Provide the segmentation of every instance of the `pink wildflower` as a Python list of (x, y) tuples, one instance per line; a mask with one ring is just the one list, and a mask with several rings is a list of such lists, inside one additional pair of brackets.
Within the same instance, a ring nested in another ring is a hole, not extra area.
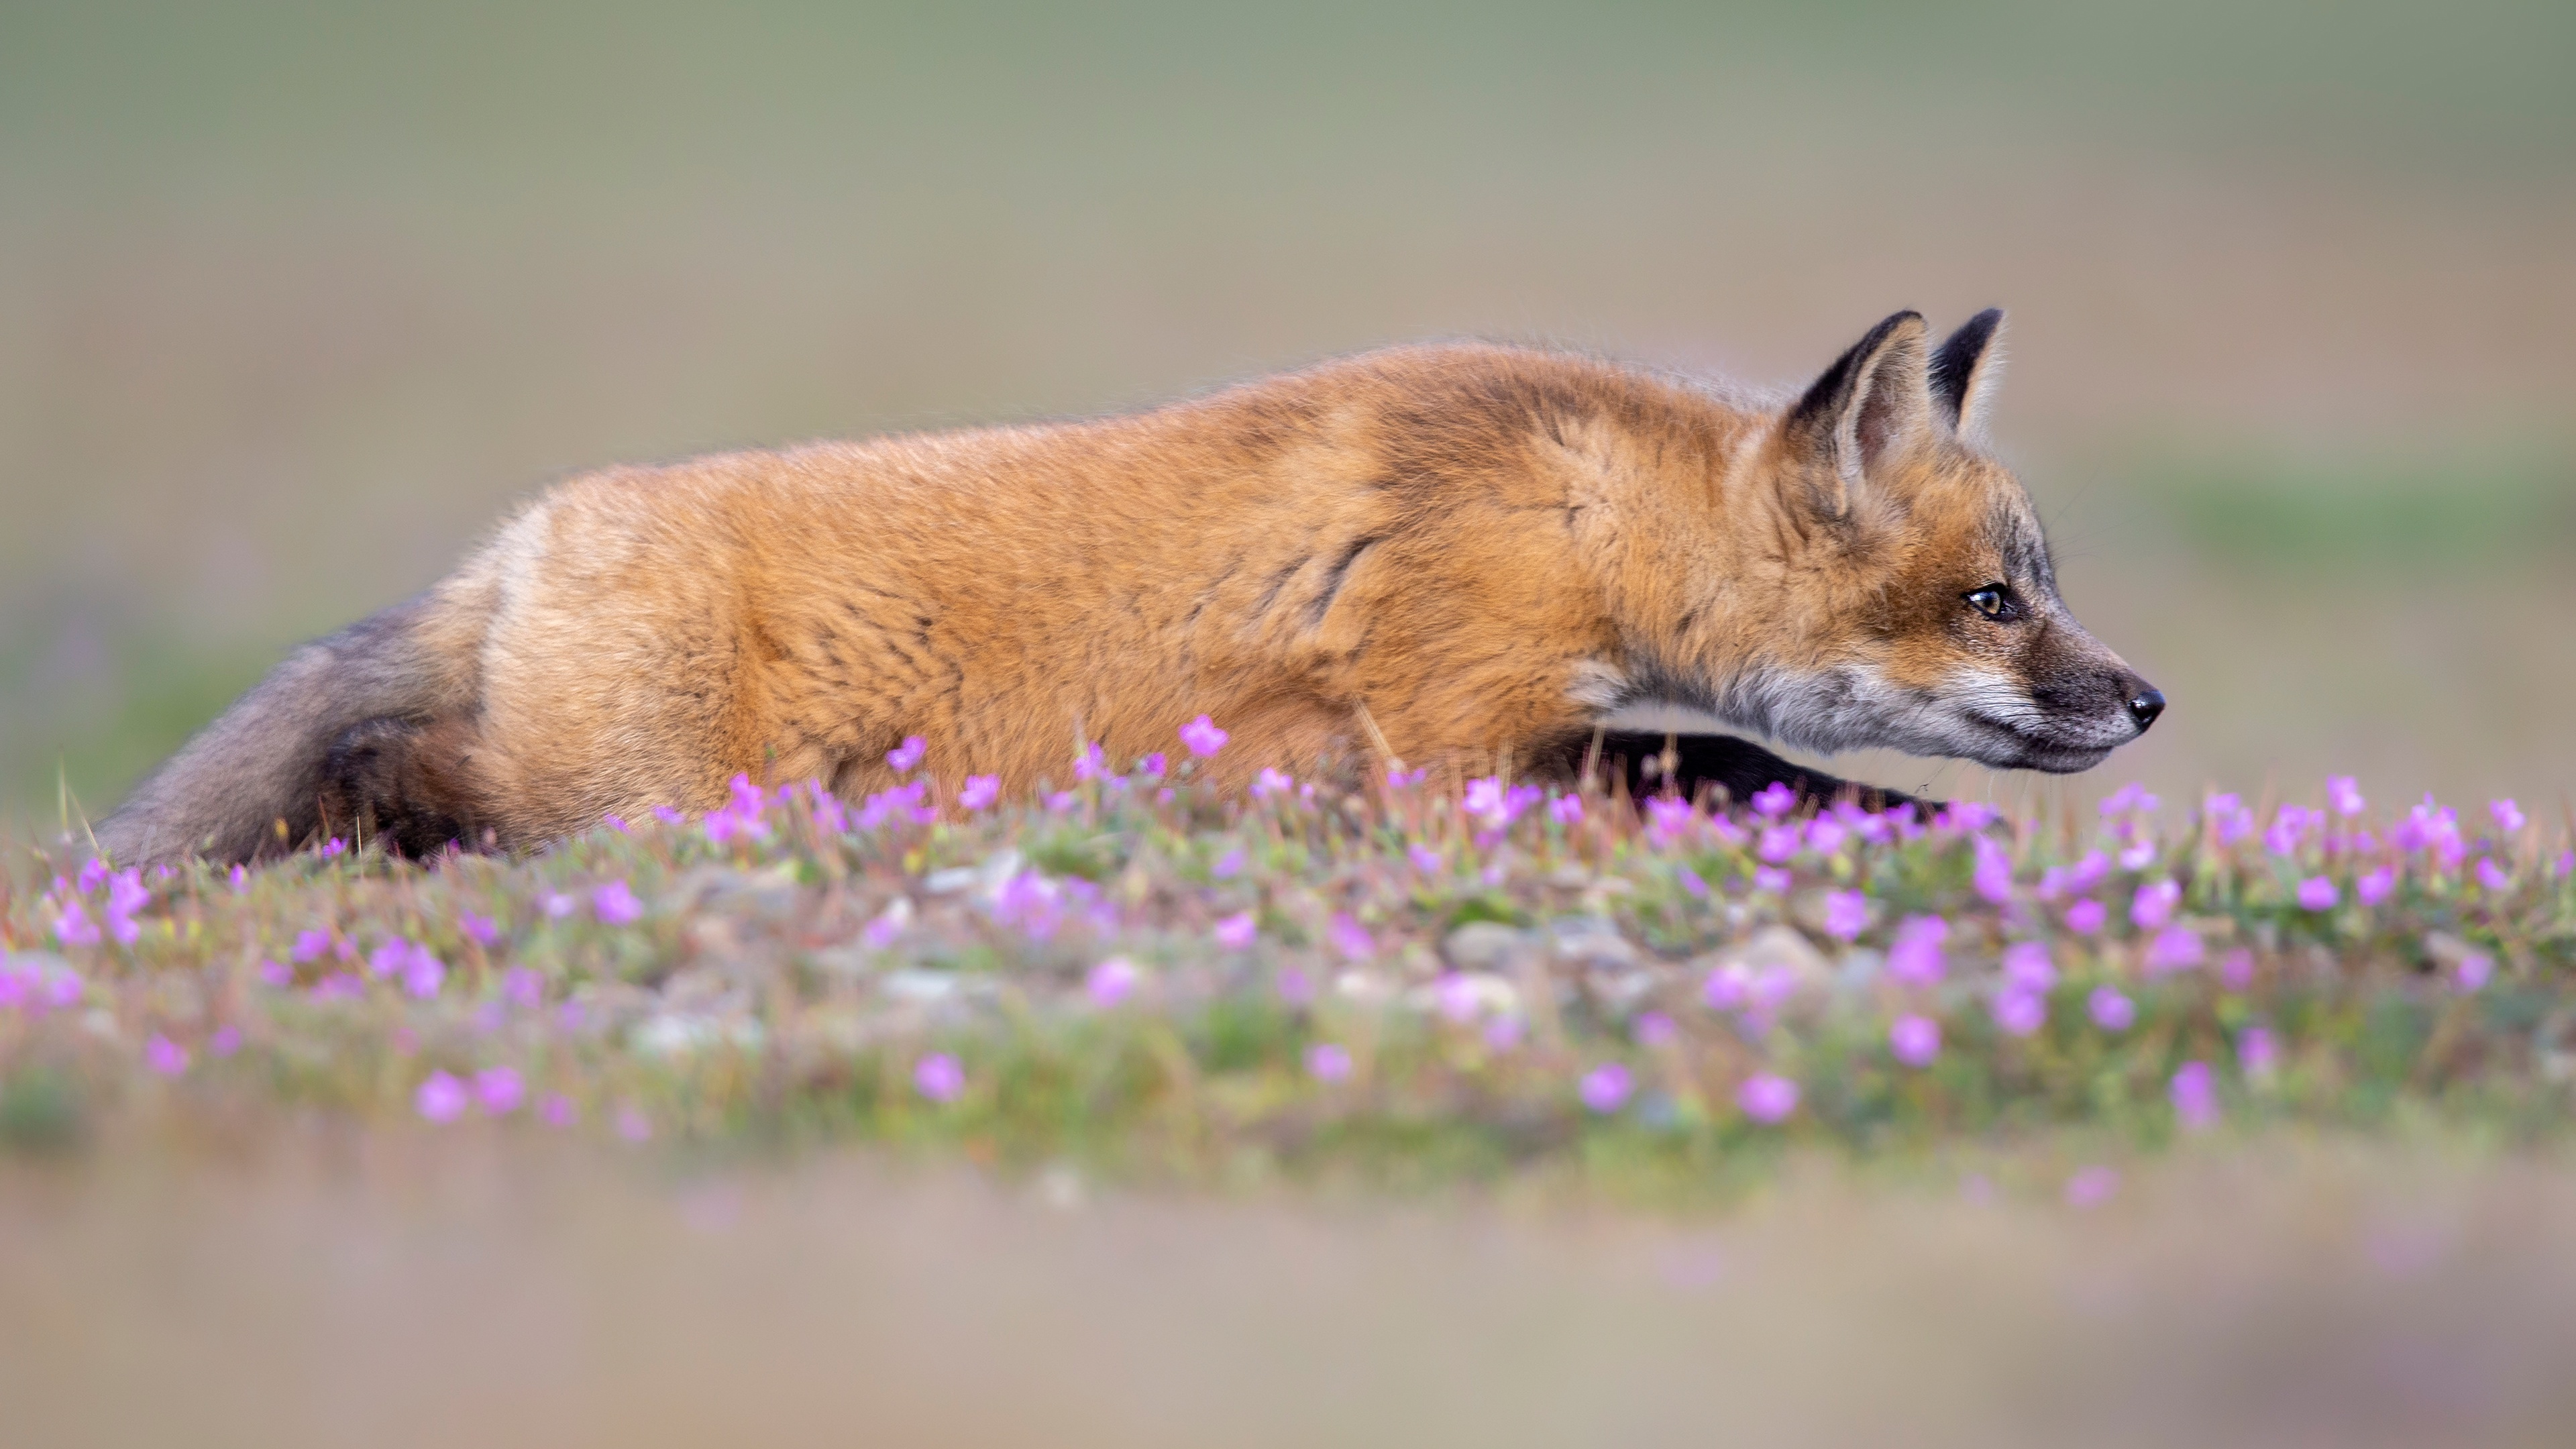
[(2512, 880), (2510, 874), (2495, 862), (2491, 856), (2481, 856), (2477, 863), (2476, 873), (2481, 885), (2490, 892), (2502, 892), (2511, 888)]
[(2302, 880), (2296, 890), (2296, 899), (2301, 908), (2310, 912), (2324, 912), (2332, 909), (2340, 902), (2340, 890), (2331, 878), (2321, 875)]
[(1806, 848), (1820, 856), (1831, 856), (1840, 851), (1851, 833), (1845, 823), (1830, 815), (1821, 815), (1810, 821), (1806, 829)]
[(1202, 714), (1181, 728), (1179, 735), (1183, 744), (1198, 758), (1213, 758), (1223, 749), (1230, 739), (1229, 733), (1216, 725), (1208, 715)]
[(2228, 951), (2220, 962), (2220, 980), (2228, 990), (2241, 991), (2248, 989), (2252, 985), (2255, 962), (2254, 953), (2249, 948), (2237, 947)]
[(2047, 1012), (2046, 1001), (2040, 992), (2015, 986), (2000, 991), (1991, 999), (1990, 1010), (1998, 1028), (2010, 1036), (2025, 1037), (2037, 1032), (2045, 1024)]
[(216, 1028), (210, 1035), (207, 1042), (207, 1048), (210, 1054), (218, 1058), (228, 1058), (238, 1051), (242, 1043), (242, 1033), (238, 1026), (227, 1023)]
[(155, 1032), (149, 1036), (145, 1044), (144, 1056), (147, 1067), (158, 1075), (174, 1077), (183, 1074), (189, 1063), (189, 1053), (160, 1032)]
[(2075, 902), (2067, 908), (2064, 918), (2067, 928), (2080, 935), (2091, 936), (2101, 931), (2106, 922), (2107, 910), (2099, 900), (2087, 898)]
[(1739, 1087), (1736, 1096), (1737, 1106), (1753, 1121), (1767, 1125), (1780, 1123), (1794, 1112), (1800, 1099), (1800, 1089), (1794, 1081), (1773, 1073), (1759, 1073), (1747, 1078)]
[(2216, 1124), (2219, 1114), (2213, 1071), (2207, 1063), (2195, 1060), (2186, 1062), (2173, 1073), (2169, 1083), (2169, 1097), (2181, 1126), (2192, 1131), (2206, 1130)]
[(570, 1097), (561, 1093), (550, 1093), (540, 1100), (538, 1111), (541, 1120), (548, 1126), (560, 1128), (572, 1126), (578, 1119), (578, 1109)]
[(524, 1009), (535, 1009), (543, 1004), (543, 977), (535, 969), (524, 966), (513, 966), (504, 973), (502, 981), (503, 998), (512, 1005)]
[(1936, 984), (1943, 979), (1946, 967), (1943, 945), (1951, 932), (1948, 923), (1938, 916), (1910, 916), (1900, 924), (1888, 954), (1887, 973), (1891, 978), (1908, 985), (1927, 986)]
[(1251, 946), (1257, 938), (1257, 923), (1253, 911), (1244, 911), (1217, 921), (1214, 931), (1215, 939), (1221, 947), (1231, 950), (1242, 950)]
[(999, 780), (997, 775), (974, 775), (967, 778), (957, 797), (960, 806), (969, 811), (980, 811), (994, 805), (999, 793)]
[(2137, 1010), (2130, 998), (2115, 988), (2107, 985), (2096, 988), (2088, 1000), (2088, 1012), (2094, 1022), (2103, 1030), (2114, 1033), (2124, 1032), (2134, 1024)]
[(1230, 879), (1241, 873), (1246, 863), (1244, 851), (1239, 847), (1233, 847), (1222, 853), (1210, 866), (1211, 877), (1219, 880)]
[(596, 886), (591, 894), (595, 914), (602, 923), (611, 926), (631, 925), (643, 915), (643, 906), (635, 896), (626, 880), (618, 879)]
[(898, 747), (888, 752), (885, 757), (886, 765), (898, 775), (907, 774), (919, 767), (926, 755), (926, 741), (919, 735), (909, 735), (904, 737)]
[(285, 988), (294, 982), (294, 971), (289, 965), (270, 959), (264, 959), (259, 964), (256, 974), (262, 983), (273, 988)]
[(2263, 1026), (2248, 1026), (2239, 1033), (2237, 1047), (2240, 1068), (2249, 1079), (2262, 1080), (2271, 1076), (2277, 1067), (2277, 1046), (2271, 1032)]
[(1899, 1016), (1890, 1028), (1889, 1043), (1892, 1054), (1901, 1064), (1916, 1068), (1927, 1067), (1937, 1057), (1941, 1044), (1941, 1032), (1938, 1022), (1926, 1016), (1910, 1014)]
[(1292, 793), (1296, 782), (1292, 776), (1273, 767), (1264, 766), (1250, 787), (1250, 794), (1257, 799), (1266, 799), (1274, 795)]
[(1626, 1102), (1634, 1090), (1633, 1075), (1625, 1064), (1613, 1061), (1600, 1064), (1584, 1075), (1579, 1086), (1579, 1095), (1584, 1105), (1596, 1114), (1606, 1115), (1617, 1112)]
[(1579, 823), (1585, 818), (1585, 807), (1582, 798), (1574, 795), (1561, 795), (1549, 803), (1550, 817), (1559, 824), (1568, 826)]
[(1837, 890), (1827, 892), (1824, 901), (1824, 930), (1830, 937), (1847, 942), (1854, 940), (1868, 927), (1870, 912), (1867, 895), (1858, 890)]
[(2058, 976), (2046, 944), (2036, 941), (2023, 941), (2007, 946), (2002, 955), (2003, 976), (2012, 986), (2027, 991), (2045, 993), (2054, 987)]
[(457, 924), (460, 935), (488, 947), (496, 941), (499, 933), (497, 923), (493, 918), (470, 911), (460, 911)]
[(1675, 878), (1687, 893), (1695, 897), (1705, 897), (1710, 889), (1705, 879), (1687, 864), (1676, 863), (1674, 870)]
[(934, 1053), (919, 1059), (914, 1070), (914, 1083), (917, 1091), (924, 1097), (934, 1102), (944, 1104), (954, 1101), (963, 1092), (966, 1080), (964, 1069), (956, 1057), (947, 1053)]
[(102, 936), (98, 926), (90, 919), (82, 902), (75, 898), (65, 900), (60, 903), (52, 928), (56, 939), (66, 947), (93, 946), (101, 942)]
[(2114, 1168), (2102, 1165), (2081, 1167), (2069, 1177), (2063, 1189), (2064, 1202), (2073, 1209), (2089, 1209), (2107, 1202), (2117, 1191), (2120, 1177)]
[(433, 1123), (442, 1124), (454, 1121), (466, 1108), (468, 1095), (464, 1084), (445, 1070), (434, 1070), (419, 1086), (415, 1095), (415, 1107), (421, 1117)]
[(2360, 816), (2366, 808), (2366, 801), (2358, 789), (2356, 779), (2350, 776), (2333, 776), (2326, 781), (2329, 804), (2336, 814), (2349, 818)]
[(1652, 1049), (1668, 1045), (1677, 1039), (1678, 1029), (1670, 1017), (1659, 1011), (1647, 1011), (1639, 1015), (1631, 1025), (1632, 1037), (1642, 1046)]
[(1976, 864), (1973, 876), (1973, 887), (1982, 898), (1994, 904), (2004, 904), (2012, 898), (2014, 869), (2009, 851), (1989, 837), (1981, 836), (1975, 839)]
[(1305, 1065), (1309, 1075), (1317, 1080), (1329, 1083), (1344, 1080), (1350, 1075), (1353, 1064), (1349, 1051), (1339, 1044), (1331, 1042), (1317, 1042), (1310, 1045), (1305, 1054)]
[(348, 842), (342, 838), (334, 836), (327, 839), (318, 852), (321, 858), (328, 859), (341, 855), (348, 850)]
[(1331, 920), (1327, 933), (1333, 947), (1353, 962), (1364, 961), (1374, 954), (1377, 946), (1370, 934), (1363, 926), (1347, 913), (1335, 913)]
[(2471, 952), (2463, 956), (2456, 965), (2454, 982), (2456, 989), (2463, 994), (2475, 993), (2484, 987), (2492, 977), (2493, 965), (2491, 958), (2482, 953)]
[(1103, 1009), (1115, 1007), (1132, 993), (1142, 978), (1137, 966), (1125, 957), (1113, 956), (1103, 960), (1092, 967), (1086, 978), (1086, 991), (1092, 1002)]
[(2383, 866), (2361, 875), (2355, 882), (2355, 897), (2364, 907), (2376, 907), (2393, 893), (2396, 876), (2391, 868)]
[(1794, 884), (1794, 877), (1790, 871), (1774, 867), (1757, 867), (1753, 874), (1756, 889), (1777, 894), (1786, 894)]
[(2167, 924), (2180, 901), (2182, 893), (2180, 884), (2168, 877), (2141, 884), (2133, 898), (2130, 913), (2131, 922), (2141, 930), (2156, 930)]
[(478, 1072), (474, 1079), (474, 1093), (484, 1112), (495, 1117), (508, 1115), (518, 1109), (524, 1098), (524, 1085), (520, 1074), (514, 1068), (505, 1065), (490, 1067)]
[(2504, 798), (2491, 801), (2489, 808), (2491, 817), (2500, 832), (2510, 835), (2520, 832), (2526, 825), (2526, 817), (2514, 799)]

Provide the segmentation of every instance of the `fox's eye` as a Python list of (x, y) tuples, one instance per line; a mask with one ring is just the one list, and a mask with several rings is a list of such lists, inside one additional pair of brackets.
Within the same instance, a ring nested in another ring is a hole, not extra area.
[(2008, 586), (1998, 584), (1986, 586), (1970, 592), (1964, 596), (1967, 602), (1990, 619), (2002, 620), (2014, 617), (2017, 611), (2011, 591)]

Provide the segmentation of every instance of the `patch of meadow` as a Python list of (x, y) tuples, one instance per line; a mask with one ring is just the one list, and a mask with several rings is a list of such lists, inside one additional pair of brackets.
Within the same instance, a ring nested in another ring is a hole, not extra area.
[(1201, 717), (1164, 752), (1118, 766), (1092, 746), (1028, 799), (1004, 800), (991, 777), (930, 778), (917, 740), (888, 755), (900, 783), (860, 800), (740, 779), (720, 809), (615, 819), (522, 860), (455, 852), (414, 864), (338, 840), (261, 869), (126, 869), (74, 849), (21, 855), (0, 888), (0, 1138), (22, 1147), (69, 1141), (114, 1114), (314, 1110), (451, 1132), (475, 1121), (647, 1143), (868, 1141), (1018, 1166), (1069, 1160), (1146, 1177), (1237, 1180), (1344, 1170), (1434, 1181), (1563, 1168), (1607, 1184), (1715, 1182), (1802, 1145), (1892, 1154), (2057, 1135), (2129, 1151), (2283, 1122), (2371, 1126), (2405, 1113), (2517, 1138), (2558, 1132), (2576, 1077), (2576, 845), (2510, 801), (2376, 809), (2343, 777), (2307, 801), (2214, 796), (2181, 809), (2130, 787), (2082, 823), (2008, 817), (1975, 802), (1877, 812), (1765, 790), (1741, 807), (1388, 767), (1362, 778), (1302, 779), (1273, 766), (1238, 794), (1205, 782), (1229, 735)]

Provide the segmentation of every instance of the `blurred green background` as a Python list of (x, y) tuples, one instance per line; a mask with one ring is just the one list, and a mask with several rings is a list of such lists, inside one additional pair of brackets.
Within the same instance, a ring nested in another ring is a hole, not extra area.
[[(2140, 778), (2176, 794), (2357, 771), (2376, 795), (2516, 793), (2554, 814), (2576, 781), (2576, 345), (2576, 7), (2559, 1), (2213, 3), (1127, 6), (43, 4), (0, 4), (0, 818), (52, 826), (61, 785), (94, 812), (297, 640), (362, 615), (437, 577), (511, 499), (582, 467), (745, 444), (1117, 409), (1379, 342), (1463, 334), (1550, 340), (1775, 383), (1802, 381), (1885, 312), (1912, 305), (1944, 326), (1991, 302), (2014, 311), (1999, 433), (2051, 518), (2070, 601), (2175, 700), (2157, 732), (2063, 794)], [(1856, 767), (1893, 783), (2019, 798), (2033, 782), (1882, 759)]]

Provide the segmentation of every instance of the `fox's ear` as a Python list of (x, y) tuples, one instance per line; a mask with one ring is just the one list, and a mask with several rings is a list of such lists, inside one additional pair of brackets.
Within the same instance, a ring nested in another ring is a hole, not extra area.
[(1784, 440), (1793, 453), (1812, 464), (1824, 494), (1825, 511), (1836, 517), (1846, 513), (1855, 494), (1883, 462), (1907, 450), (1930, 432), (1932, 405), (1927, 379), (1926, 328), (1920, 313), (1903, 311), (1886, 318), (1828, 368), (1789, 411), (1783, 423)]
[(1942, 416), (1957, 435), (1971, 442), (1983, 442), (2002, 362), (2000, 336), (2005, 313), (1999, 308), (1989, 308), (1973, 317), (1954, 332), (1933, 355), (1929, 376), (1933, 399)]

